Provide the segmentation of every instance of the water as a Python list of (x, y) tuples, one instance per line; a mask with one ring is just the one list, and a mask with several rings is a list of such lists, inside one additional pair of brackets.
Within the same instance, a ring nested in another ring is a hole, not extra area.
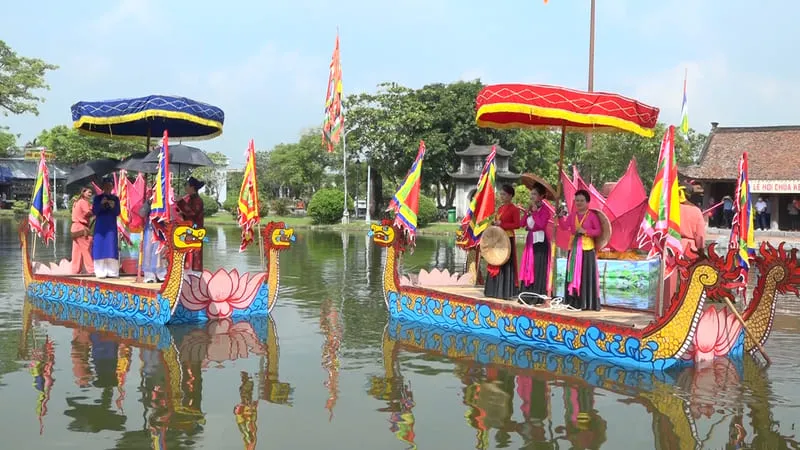
[[(766, 349), (775, 363), (765, 371), (750, 357), (743, 361), (719, 360), (710, 366), (655, 376), (514, 347), (465, 336), (443, 336), (441, 330), (388, 324), (381, 288), (381, 251), (369, 245), (365, 235), (299, 230), (299, 241), (281, 256), (281, 291), (270, 321), (265, 320), (184, 328), (118, 329), (118, 334), (100, 333), (73, 324), (57, 324), (29, 304), (25, 307), (15, 222), (0, 219), (0, 434), (3, 448), (167, 449), (289, 448), (312, 449), (379, 449), (550, 448), (658, 449), (798, 448), (800, 418), (799, 367), (800, 319), (781, 315)], [(258, 251), (238, 254), (238, 229), (210, 227), (205, 266), (237, 266), (241, 271), (258, 269)], [(435, 265), (452, 270), (463, 262), (463, 256), (450, 239), (419, 238), (417, 250), (403, 262), (409, 272)], [(61, 222), (55, 249), (36, 248), (39, 256), (53, 261), (68, 256), (67, 224)], [(425, 341), (450, 343), (450, 358), (425, 347)], [(525, 368), (514, 367), (511, 355), (534, 363)]]

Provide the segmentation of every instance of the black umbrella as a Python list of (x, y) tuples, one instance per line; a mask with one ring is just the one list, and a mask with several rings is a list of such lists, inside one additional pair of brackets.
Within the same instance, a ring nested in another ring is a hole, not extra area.
[(103, 177), (115, 171), (120, 161), (115, 159), (107, 158), (103, 158), (86, 162), (74, 167), (68, 175), (66, 182), (67, 186), (78, 184), (83, 184), (89, 181)]
[(132, 172), (139, 172), (149, 174), (157, 173), (158, 169), (157, 162), (144, 162), (145, 157), (150, 153), (146, 152), (139, 152), (131, 155), (124, 159), (117, 165), (117, 169), (123, 169)]
[[(179, 175), (183, 167), (194, 168), (192, 167), (214, 166), (213, 162), (203, 150), (193, 147), (177, 144), (179, 145), (169, 145), (169, 163), (171, 167), (176, 167)], [(159, 151), (153, 151), (143, 159), (143, 163), (153, 163), (157, 164), (159, 159)]]

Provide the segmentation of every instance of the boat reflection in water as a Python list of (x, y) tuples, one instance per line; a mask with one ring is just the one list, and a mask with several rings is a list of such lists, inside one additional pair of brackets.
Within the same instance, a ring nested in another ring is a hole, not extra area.
[[(391, 429), (399, 439), (413, 448), (422, 444), (415, 442), (414, 400), (409, 388), (409, 380), (402, 375), (398, 355), (404, 352), (447, 358), (455, 364), (454, 373), (461, 381), (467, 423), (476, 430), (476, 449), (509, 447), (513, 433), (521, 437), (525, 449), (600, 448), (605, 441), (609, 424), (595, 405), (595, 396), (613, 394), (622, 397), (621, 403), (642, 405), (652, 416), (652, 433), (654, 442), (646, 448), (675, 450), (709, 448), (742, 449), (746, 448), (799, 449), (796, 439), (779, 435), (777, 423), (764, 399), (771, 394), (765, 371), (748, 355), (742, 360), (719, 358), (704, 366), (700, 365), (677, 371), (647, 372), (630, 371), (598, 360), (588, 361), (575, 356), (565, 356), (530, 347), (518, 347), (501, 340), (493, 340), (414, 323), (390, 320), (384, 332), (382, 347), (385, 376), (371, 378), (369, 395), (388, 404), (382, 411), (390, 413)], [(708, 431), (698, 432), (699, 419), (710, 419), (715, 422)], [(519, 408), (522, 420), (513, 420), (515, 404)], [(553, 410), (563, 411), (564, 419), (554, 417)], [(714, 428), (727, 425), (728, 429), (714, 433)], [(626, 432), (614, 429), (616, 437)], [(612, 417), (619, 424), (621, 417)], [(420, 357), (413, 359), (418, 366)]]
[[(53, 368), (56, 364), (52, 341), (47, 337), (36, 336), (32, 326), (33, 319), (73, 329), (70, 354), (74, 382), (81, 388), (97, 388), (100, 392), (100, 401), (91, 401), (80, 395), (66, 398), (67, 409), (62, 413), (73, 420), (67, 425), (70, 430), (93, 432), (107, 430), (123, 432), (116, 448), (182, 448), (182, 443), (195, 440), (203, 431), (206, 420), (202, 406), (203, 370), (221, 367), (225, 362), (256, 355), (261, 356), (258, 374), (242, 372), (238, 396), (231, 399), (232, 418), (230, 423), (239, 429), (245, 449), (256, 449), (258, 400), (279, 404), (291, 404), (292, 386), (279, 380), (279, 352), (276, 328), (271, 316), (235, 322), (225, 320), (212, 322), (202, 326), (167, 327), (156, 325), (138, 325), (126, 320), (96, 314), (64, 304), (28, 298), (23, 309), (23, 328), (19, 351), (20, 359), (30, 359), (34, 388), (40, 392), (36, 409), (41, 433), (45, 432), (47, 405), (53, 383)], [(141, 380), (138, 391), (145, 409), (146, 425), (142, 430), (133, 431), (123, 410), (126, 382), (134, 352), (136, 348), (142, 363)]]

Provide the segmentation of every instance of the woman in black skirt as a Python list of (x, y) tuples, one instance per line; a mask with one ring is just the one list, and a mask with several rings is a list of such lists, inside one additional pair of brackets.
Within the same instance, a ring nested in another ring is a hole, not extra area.
[(501, 204), (498, 210), (494, 225), (502, 228), (510, 240), (511, 254), (508, 261), (501, 266), (487, 265), (487, 275), (484, 288), (484, 295), (487, 297), (503, 299), (512, 299), (516, 297), (518, 292), (516, 245), (514, 230), (519, 228), (520, 214), (519, 208), (511, 202), (514, 194), (514, 188), (506, 184), (501, 189), (499, 196)]
[[(552, 219), (552, 211), (543, 203), (545, 189), (542, 185), (537, 183), (533, 187), (530, 193), (531, 197), (530, 206), (526, 209), (522, 224), (527, 231), (525, 246), (520, 267), (520, 292), (529, 292), (543, 295), (547, 294), (547, 283), (550, 272), (550, 246), (545, 231)], [(536, 298), (531, 302), (537, 304), (542, 303), (543, 299)]]
[(568, 215), (562, 209), (559, 227), (567, 231), (571, 235), (567, 260), (567, 268), (564, 300), (566, 304), (581, 310), (600, 310), (599, 284), (595, 245), (595, 239), (602, 234), (602, 227), (600, 219), (594, 211), (589, 210), (590, 194), (583, 189), (576, 191), (573, 204), (574, 210)]

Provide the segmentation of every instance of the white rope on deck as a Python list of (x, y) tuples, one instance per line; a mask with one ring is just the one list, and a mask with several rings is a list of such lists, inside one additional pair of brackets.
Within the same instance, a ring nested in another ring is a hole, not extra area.
[[(581, 311), (580, 309), (572, 307), (573, 306), (564, 303), (563, 297), (557, 297), (551, 298), (545, 295), (531, 292), (522, 292), (518, 295), (517, 302), (523, 306), (533, 308), (548, 310), (573, 311)], [(531, 305), (523, 299), (526, 297), (541, 300), (550, 300), (549, 306), (539, 305), (535, 304)]]

